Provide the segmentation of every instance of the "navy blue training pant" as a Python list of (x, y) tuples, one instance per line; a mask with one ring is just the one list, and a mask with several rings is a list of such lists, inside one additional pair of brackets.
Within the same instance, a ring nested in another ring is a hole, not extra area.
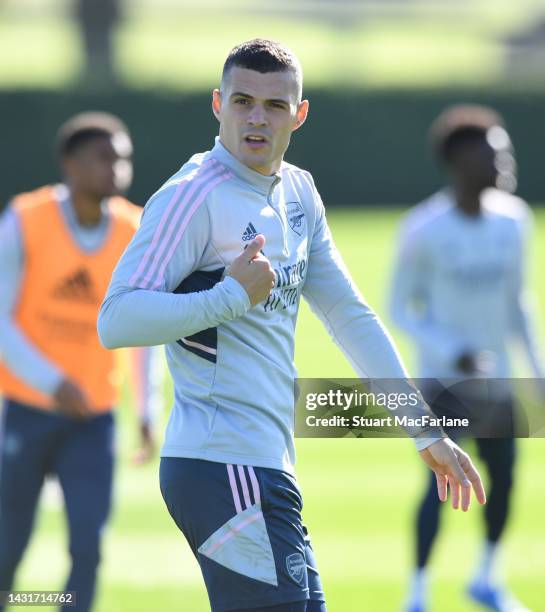
[[(4, 402), (3, 431), (0, 437), (0, 592), (13, 589), (14, 576), (31, 534), (39, 494), (47, 474), (55, 474), (58, 478), (64, 497), (69, 530), (69, 547), (72, 565), (65, 591), (76, 591), (76, 606), (66, 610), (82, 612), (90, 609), (95, 589), (97, 568), (100, 560), (100, 537), (111, 507), (113, 460), (113, 437), (114, 421), (111, 413), (102, 414), (85, 421), (76, 420), (57, 414), (49, 413), (8, 400)], [(59, 589), (60, 585), (51, 584), (51, 590)]]

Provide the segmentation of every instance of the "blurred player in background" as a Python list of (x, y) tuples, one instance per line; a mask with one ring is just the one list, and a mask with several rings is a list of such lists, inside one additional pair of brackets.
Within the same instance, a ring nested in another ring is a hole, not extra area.
[[(427, 379), (473, 379), (453, 393), (445, 392), (431, 382), (422, 390), (433, 411), (440, 415), (459, 416), (461, 406), (472, 406), (474, 419), (484, 418), (488, 425), (477, 439), (479, 453), (487, 468), (491, 484), (488, 503), (485, 509), (486, 538), (483, 544), (482, 557), (467, 592), (471, 598), (489, 608), (503, 611), (524, 609), (501, 585), (495, 571), (498, 547), (508, 516), (515, 455), (513, 402), (508, 381), (478, 385), (478, 379), (508, 379), (512, 374), (507, 350), (510, 339), (519, 338), (524, 345), (536, 377), (543, 377), (533, 340), (524, 293), (524, 264), (527, 236), (531, 220), (530, 209), (524, 201), (510, 193), (516, 187), (516, 169), (511, 143), (500, 116), (492, 109), (479, 106), (461, 105), (447, 109), (437, 118), (430, 131), (434, 152), (447, 171), (450, 186), (433, 195), (408, 213), (402, 225), (401, 240), (392, 287), (391, 312), (393, 318), (414, 340), (418, 350), (420, 377)], [(439, 525), (440, 504), (433, 493), (434, 479), (430, 479), (429, 486), (418, 511), (417, 530), (416, 570), (407, 609), (416, 612), (428, 610), (426, 567)]]
[[(271, 40), (252, 40), (233, 48), (224, 65), (220, 89), (213, 91), (212, 108), (221, 128), (213, 150), (194, 156), (148, 201), (139, 230), (115, 271), (99, 317), (99, 334), (108, 347), (167, 344), (167, 357), (176, 395), (161, 456), (161, 489), (170, 514), (187, 539), (201, 567), (213, 611), (324, 612), (324, 596), (310, 540), (301, 518), (302, 499), (294, 473), (295, 453), (293, 435), (294, 332), (300, 297), (304, 295), (362, 377), (405, 379), (407, 375), (384, 328), (357, 291), (337, 251), (327, 225), (324, 208), (310, 174), (282, 161), (292, 134), (307, 119), (308, 101), (302, 99), (302, 75), (299, 63), (290, 50)], [(437, 472), (441, 497), (445, 499), (448, 473), (455, 505), (468, 506), (472, 483), (481, 502), (485, 499), (479, 477), (468, 458), (439, 429), (422, 427), (411, 432), (424, 460)], [(427, 408), (421, 403), (411, 414), (424, 415)]]
[[(130, 185), (132, 174), (132, 145), (126, 126), (116, 117), (103, 113), (84, 113), (69, 120), (59, 131), (58, 145), (64, 184), (46, 187), (16, 196), (0, 218), (0, 392), (4, 398), (0, 462), (0, 591), (11, 590), (15, 572), (30, 536), (40, 491), (47, 475), (54, 474), (62, 487), (68, 521), (72, 567), (65, 590), (76, 592), (77, 605), (68, 609), (86, 611), (91, 607), (100, 555), (100, 537), (111, 506), (114, 433), (112, 409), (117, 402), (115, 355), (101, 347), (96, 332), (96, 316), (113, 269), (138, 226), (141, 209), (118, 195)], [(141, 447), (137, 459), (141, 462), (150, 456), (153, 447), (149, 419), (148, 390), (139, 395)], [(146, 371), (151, 352), (147, 350), (134, 357)]]

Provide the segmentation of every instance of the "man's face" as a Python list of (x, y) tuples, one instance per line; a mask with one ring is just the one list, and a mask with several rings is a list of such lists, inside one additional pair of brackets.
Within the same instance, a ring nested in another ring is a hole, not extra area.
[(256, 71), (235, 66), (230, 69), (222, 84), (222, 91), (214, 90), (212, 104), (214, 113), (220, 123), (220, 139), (223, 145), (241, 162), (250, 168), (264, 175), (271, 175), (279, 169), (293, 131), (302, 125), (308, 113), (308, 101), (299, 101), (297, 77), (293, 71), (260, 73)]
[(510, 140), (504, 129), (499, 127), (490, 129), (487, 134), (461, 147), (452, 160), (452, 166), (456, 174), (461, 177), (464, 182), (477, 190), (483, 190), (490, 187), (501, 187), (509, 190), (516, 185), (516, 165)]
[(132, 180), (132, 164), (131, 160), (132, 146), (126, 134), (120, 132), (112, 137), (106, 136), (98, 136), (85, 143), (72, 154), (63, 160), (63, 169), (71, 188), (82, 192), (99, 199), (111, 196), (126, 191)]

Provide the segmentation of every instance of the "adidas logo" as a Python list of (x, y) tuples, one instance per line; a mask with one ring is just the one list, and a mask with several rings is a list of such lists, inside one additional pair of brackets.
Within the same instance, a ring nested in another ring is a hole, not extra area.
[(246, 242), (252, 240), (256, 237), (258, 233), (257, 231), (251, 222), (249, 222), (242, 236), (242, 241)]
[(53, 295), (55, 298), (71, 300), (90, 303), (96, 303), (97, 299), (92, 286), (92, 281), (89, 273), (85, 268), (80, 268), (75, 273), (64, 279), (59, 284), (53, 291)]

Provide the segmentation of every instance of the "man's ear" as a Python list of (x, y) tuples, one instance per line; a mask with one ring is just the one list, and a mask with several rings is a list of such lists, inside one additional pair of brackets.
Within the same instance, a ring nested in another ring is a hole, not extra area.
[(218, 120), (218, 122), (220, 118), (221, 102), (221, 94), (219, 89), (214, 89), (212, 93), (212, 109), (215, 116)]
[(74, 172), (75, 162), (72, 156), (62, 156), (59, 162), (61, 173), (63, 177), (70, 178)]
[(305, 121), (307, 117), (309, 108), (309, 100), (302, 100), (298, 105), (296, 116), (296, 122), (292, 130), (293, 131), (297, 130)]

